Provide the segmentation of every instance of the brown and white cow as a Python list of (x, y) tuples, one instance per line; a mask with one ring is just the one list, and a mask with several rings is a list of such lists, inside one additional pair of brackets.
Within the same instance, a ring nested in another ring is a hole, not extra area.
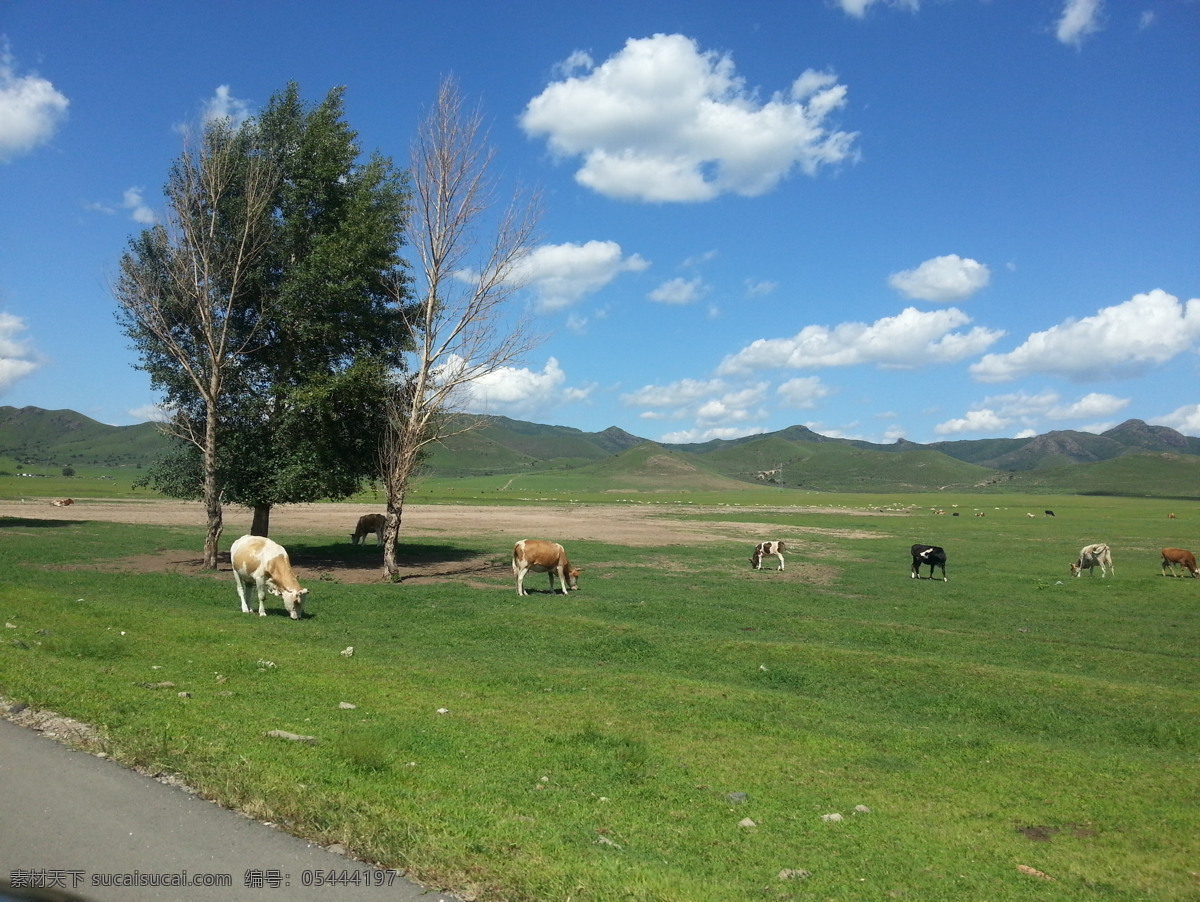
[(377, 537), (377, 544), (382, 544), (386, 525), (386, 516), (382, 514), (368, 514), (360, 517), (357, 523), (355, 532), (350, 536), (353, 544), (365, 543), (366, 537), (372, 533)]
[(782, 552), (786, 551), (786, 544), (781, 541), (766, 541), (758, 544), (755, 548), (752, 556), (749, 560), (755, 570), (761, 569), (762, 562), (764, 557), (773, 555), (779, 559), (779, 565), (777, 570), (782, 571), (786, 568)]
[(72, 505), (76, 502), (71, 498), (64, 498), (66, 499), (55, 500), (50, 503), (54, 506), (63, 507)]
[(578, 590), (578, 578), (582, 570), (571, 566), (564, 548), (558, 543), (535, 539), (517, 541), (513, 548), (512, 568), (517, 580), (517, 591), (520, 596), (529, 594), (524, 588), (523, 584), (526, 573), (531, 572), (547, 572), (551, 591), (554, 592), (554, 578), (557, 573), (562, 594), (567, 595), (569, 590)]
[(1197, 567), (1196, 557), (1192, 552), (1177, 548), (1165, 548), (1161, 550), (1162, 556), (1161, 567), (1163, 575), (1169, 575), (1180, 576), (1175, 567), (1182, 566), (1194, 578), (1200, 577)]
[(1112, 562), (1111, 553), (1108, 545), (1104, 543), (1095, 543), (1082, 547), (1078, 560), (1070, 565), (1071, 573), (1077, 577), (1081, 575), (1083, 570), (1087, 569), (1091, 577), (1094, 568), (1098, 566), (1102, 572), (1102, 579), (1110, 568), (1115, 575), (1115, 567)]
[(251, 613), (246, 596), (246, 587), (253, 584), (256, 588), (259, 605), (259, 617), (266, 616), (264, 604), (266, 591), (281, 597), (290, 617), (295, 620), (301, 619), (303, 603), (308, 590), (300, 586), (292, 570), (287, 552), (282, 546), (270, 539), (262, 536), (244, 535), (233, 543), (230, 554), (242, 612)]

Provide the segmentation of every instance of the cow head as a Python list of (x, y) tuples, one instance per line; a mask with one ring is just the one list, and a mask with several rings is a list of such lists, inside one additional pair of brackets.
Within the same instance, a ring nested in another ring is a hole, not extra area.
[(280, 593), (286, 608), (292, 620), (297, 620), (301, 619), (304, 599), (309, 590), (303, 588), (298, 590), (285, 590)]
[(568, 586), (569, 590), (578, 590), (578, 579), (583, 571), (581, 568), (575, 568), (571, 567), (566, 571)]

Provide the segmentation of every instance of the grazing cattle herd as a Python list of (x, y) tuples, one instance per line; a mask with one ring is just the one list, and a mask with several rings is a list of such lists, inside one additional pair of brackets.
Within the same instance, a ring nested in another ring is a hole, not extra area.
[[(287, 612), (292, 619), (301, 620), (307, 589), (301, 587), (291, 567), (287, 551), (280, 545), (265, 537), (246, 535), (234, 542), (230, 553), (236, 585), (243, 613), (252, 613), (245, 592), (252, 585), (257, 593), (260, 616), (267, 616), (264, 605), (266, 592), (282, 597)], [(519, 595), (529, 595), (523, 583), (528, 572), (548, 573), (550, 593), (555, 592), (555, 576), (562, 595), (578, 589), (578, 580), (582, 570), (571, 565), (562, 544), (541, 539), (524, 539), (513, 546), (512, 567)], [(946, 568), (947, 554), (942, 546), (919, 543), (911, 545), (911, 579), (935, 579), (935, 571), (940, 570), (942, 582), (947, 582)], [(1092, 543), (1083, 547), (1075, 561), (1070, 564), (1070, 573), (1077, 577), (1087, 570), (1090, 577), (1098, 566), (1102, 579), (1115, 570), (1110, 547), (1105, 543)], [(1169, 547), (1161, 549), (1161, 571), (1164, 576), (1181, 576), (1180, 567), (1194, 578), (1200, 578), (1195, 555), (1188, 550)], [(365, 544), (367, 535), (375, 534), (377, 546), (382, 544), (386, 517), (382, 514), (368, 514), (360, 517), (350, 538), (353, 544)], [(764, 557), (775, 556), (779, 562), (776, 571), (784, 571), (786, 543), (778, 539), (757, 543), (749, 560), (754, 570), (761, 570)], [(61, 506), (73, 504), (71, 498), (51, 503)], [(929, 566), (928, 577), (921, 577), (921, 569)], [(1045, 510), (1045, 516), (1055, 517), (1053, 510)]]

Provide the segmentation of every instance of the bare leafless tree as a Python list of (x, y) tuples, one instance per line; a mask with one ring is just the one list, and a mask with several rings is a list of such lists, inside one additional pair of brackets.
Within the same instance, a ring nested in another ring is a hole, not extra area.
[(435, 104), (420, 124), (412, 148), (410, 167), (413, 205), (406, 236), (413, 253), (417, 302), (404, 308), (405, 324), (415, 344), (409, 366), (387, 400), (388, 426), (381, 447), (382, 477), (387, 497), (387, 523), (384, 539), (386, 573), (398, 577), (396, 549), (405, 499), (418, 463), (431, 444), (472, 428), (473, 423), (461, 416), (462, 405), (472, 384), (521, 358), (539, 342), (525, 318), (510, 309), (513, 296), (522, 286), (521, 267), (532, 248), (539, 214), (538, 197), (517, 192), (502, 209), (495, 203), (496, 179), (492, 171), (493, 155), (479, 109), (467, 110), (455, 79), (447, 78), (440, 84)]
[(183, 398), (199, 398), (200, 404), (176, 406), (165, 431), (198, 447), (203, 459), (203, 498), (207, 519), (203, 566), (216, 569), (223, 514), (217, 462), (221, 405), (243, 354), (255, 343), (262, 312), (248, 306), (248, 280), (270, 236), (269, 212), (277, 172), (270, 160), (247, 153), (226, 122), (207, 126), (199, 145), (187, 147), (173, 166), (167, 189), (166, 223), (153, 226), (134, 239), (123, 258), (113, 292), (119, 305), (118, 318), (142, 355), (140, 367), (150, 373), (153, 385), (165, 392), (168, 405)]

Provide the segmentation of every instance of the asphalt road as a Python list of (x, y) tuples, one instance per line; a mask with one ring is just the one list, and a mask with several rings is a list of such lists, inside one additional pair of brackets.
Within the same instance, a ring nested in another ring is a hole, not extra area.
[[(455, 902), (456, 897), (428, 890), (396, 874), (368, 867), (103, 759), (74, 749), (0, 718), (0, 888), (4, 881), (46, 883), (49, 876), (59, 887), (91, 902), (366, 902)], [(332, 873), (334, 883), (313, 885)]]

